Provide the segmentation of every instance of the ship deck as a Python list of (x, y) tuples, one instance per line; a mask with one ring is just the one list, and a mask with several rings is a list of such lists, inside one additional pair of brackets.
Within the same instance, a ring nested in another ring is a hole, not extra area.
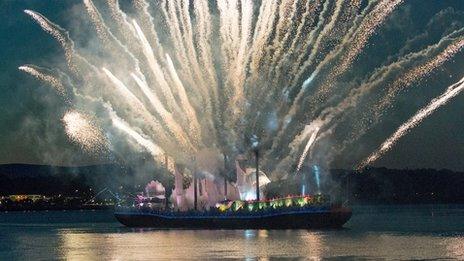
[(204, 212), (199, 211), (173, 212), (129, 210), (120, 209), (115, 212), (115, 217), (123, 224), (130, 227), (178, 228), (228, 229), (266, 228), (273, 229), (302, 228), (337, 228), (341, 227), (348, 221), (351, 216), (351, 210), (346, 208), (314, 207), (307, 207), (303, 208), (291, 208), (280, 210), (249, 211), (225, 212), (226, 213), (206, 211)]

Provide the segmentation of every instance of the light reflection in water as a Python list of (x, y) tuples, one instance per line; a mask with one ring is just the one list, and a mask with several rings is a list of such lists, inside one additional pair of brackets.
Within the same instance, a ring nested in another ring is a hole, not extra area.
[[(124, 260), (128, 257), (137, 260), (145, 260), (154, 258), (169, 259), (186, 257), (197, 258), (244, 258), (250, 260), (266, 260), (272, 257), (283, 257), (287, 256), (298, 257), (320, 257), (321, 249), (320, 236), (312, 232), (293, 230), (278, 231), (256, 230), (228, 230), (212, 231), (190, 230), (172, 230), (156, 231), (138, 230), (122, 233), (84, 233), (80, 231), (63, 230), (59, 233), (62, 243), (59, 247), (65, 260), (93, 260), (96, 256), (104, 257), (114, 260)], [(294, 252), (295, 247), (300, 248)]]
[(354, 236), (345, 231), (316, 231), (294, 230), (273, 231), (261, 230), (221, 230), (217, 231), (181, 230), (148, 231), (130, 230), (112, 233), (89, 233), (71, 230), (61, 230), (59, 234), (61, 243), (58, 248), (62, 258), (69, 260), (94, 260), (98, 257), (103, 259), (120, 260), (178, 259), (183, 258), (202, 259), (237, 258), (249, 260), (265, 260), (285, 257), (318, 260), (329, 257), (351, 257), (407, 259), (411, 257), (422, 258), (430, 258), (451, 257), (460, 258), (464, 257), (464, 239), (460, 237), (441, 238), (433, 235), (414, 236), (399, 234), (389, 234), (379, 235), (367, 234)]
[(318, 260), (322, 259), (322, 254), (323, 247), (322, 238), (320, 234), (315, 232), (309, 232), (311, 233), (303, 234), (302, 236), (303, 240), (304, 238), (306, 249), (307, 247), (310, 254), (311, 259)]
[(354, 217), (347, 226), (348, 229), (311, 231), (304, 230), (172, 230), (128, 229), (111, 220), (113, 212), (68, 212), (0, 213), (0, 260), (46, 260), (55, 259), (78, 260), (142, 260), (165, 259), (171, 260), (186, 259), (232, 259), (269, 260), (282, 258), (293, 259), (315, 259), (333, 258), (366, 259), (451, 259), (464, 260), (464, 206), (432, 205), (434, 206), (374, 206), (356, 207)]
[(244, 237), (247, 239), (254, 238), (256, 235), (256, 231), (254, 230), (244, 230)]
[(462, 234), (460, 237), (456, 238), (452, 238), (448, 239), (446, 243), (447, 243), (448, 256), (452, 256), (458, 258), (456, 259), (464, 260), (464, 237)]

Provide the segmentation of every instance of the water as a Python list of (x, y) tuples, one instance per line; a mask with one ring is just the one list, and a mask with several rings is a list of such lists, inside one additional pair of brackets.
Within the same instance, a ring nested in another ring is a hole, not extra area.
[(303, 230), (231, 230), (215, 231), (193, 230), (165, 230), (133, 229), (122, 227), (112, 216), (111, 211), (65, 211), (5, 213), (0, 213), (0, 260), (41, 260), (58, 259), (81, 260), (142, 260), (165, 259), (175, 260), (182, 259), (273, 259), (278, 258), (301, 259), (396, 259), (464, 259), (464, 205), (428, 205), (424, 206), (362, 206), (354, 207), (354, 216), (344, 229), (311, 231)]

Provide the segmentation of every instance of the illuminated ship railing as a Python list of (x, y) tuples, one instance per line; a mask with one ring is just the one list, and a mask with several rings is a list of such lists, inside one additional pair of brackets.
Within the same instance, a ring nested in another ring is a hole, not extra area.
[(330, 206), (330, 197), (323, 195), (315, 195), (311, 196), (292, 196), (281, 198), (259, 201), (242, 201), (240, 200), (218, 203), (215, 208), (211, 208), (206, 211), (194, 211), (196, 210), (181, 211), (153, 209), (145, 205), (123, 206), (118, 206), (116, 211), (121, 212), (158, 214), (164, 216), (174, 216), (179, 217), (186, 216), (238, 216), (263, 215), (291, 211), (316, 211), (327, 210)]
[(290, 196), (283, 198), (279, 198), (267, 200), (259, 201), (240, 201), (242, 200), (230, 201), (216, 204), (216, 208), (221, 212), (228, 212), (247, 211), (251, 212), (272, 209), (276, 210), (286, 208), (301, 208), (306, 207), (327, 205), (330, 201), (329, 197), (325, 195), (317, 194), (319, 195), (308, 196), (310, 195), (302, 196)]

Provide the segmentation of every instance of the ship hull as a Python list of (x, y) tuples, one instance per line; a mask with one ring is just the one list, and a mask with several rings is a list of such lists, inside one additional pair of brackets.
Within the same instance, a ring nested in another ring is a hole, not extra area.
[(259, 215), (214, 215), (210, 214), (200, 215), (180, 215), (172, 214), (152, 213), (132, 212), (116, 211), (115, 216), (118, 221), (124, 225), (130, 227), (171, 228), (194, 229), (309, 229), (332, 228), (341, 228), (350, 218), (352, 214), (350, 209), (341, 207), (334, 209), (310, 210), (284, 211), (274, 213)]

